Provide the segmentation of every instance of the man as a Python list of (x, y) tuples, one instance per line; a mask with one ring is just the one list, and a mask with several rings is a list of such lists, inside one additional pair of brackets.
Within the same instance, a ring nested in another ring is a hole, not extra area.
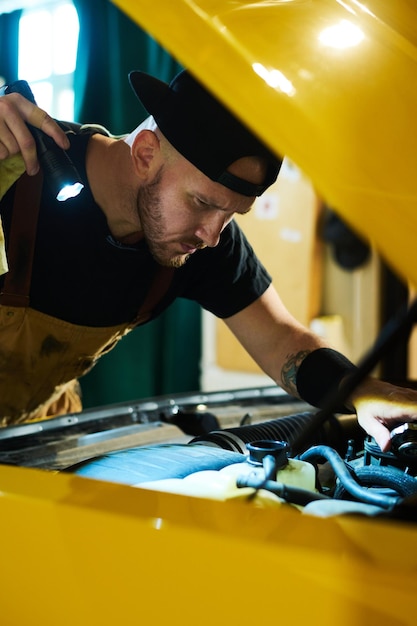
[[(352, 364), (291, 317), (271, 283), (270, 278), (233, 219), (234, 214), (248, 213), (255, 198), (276, 180), (281, 162), (185, 71), (176, 77), (169, 86), (139, 71), (130, 74), (131, 86), (151, 116), (124, 140), (69, 126), (66, 133), (43, 111), (15, 93), (0, 98), (0, 191), (4, 195), (0, 205), (9, 270), (5, 272), (0, 300), (0, 413), (4, 425), (81, 409), (74, 387), (76, 379), (91, 368), (95, 361), (133, 327), (158, 315), (178, 296), (193, 299), (223, 319), (261, 369), (286, 390), (319, 407), (354, 369)], [(17, 303), (9, 296), (22, 262), (14, 261), (19, 242), (18, 228), (13, 222), (15, 196), (19, 196), (18, 188), (30, 184), (18, 175), (25, 169), (32, 177), (39, 170), (34, 143), (25, 121), (41, 129), (67, 150), (84, 179), (85, 189), (79, 197), (69, 200), (69, 207), (58, 207), (46, 184), (42, 186), (33, 261), (29, 276), (24, 262), (28, 293)], [(353, 392), (348, 402), (357, 413), (360, 425), (387, 451), (390, 444), (389, 428), (399, 422), (417, 419), (417, 393), (370, 379)]]

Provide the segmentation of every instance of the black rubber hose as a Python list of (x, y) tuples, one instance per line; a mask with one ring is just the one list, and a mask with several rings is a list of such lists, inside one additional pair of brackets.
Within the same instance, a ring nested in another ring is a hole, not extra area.
[[(377, 466), (366, 466), (355, 469), (355, 475), (361, 485), (368, 487), (386, 487), (391, 489), (404, 497), (408, 497), (417, 494), (417, 479), (411, 476), (406, 474), (401, 470), (395, 467)], [(335, 489), (334, 498), (343, 499), (346, 491), (343, 485), (339, 483)]]
[[(256, 424), (214, 431), (196, 438), (189, 442), (191, 444), (201, 443), (202, 444), (212, 443), (224, 449), (242, 453), (246, 452), (246, 444), (256, 441), (261, 440), (286, 441), (290, 446), (293, 455), (299, 454), (304, 448), (300, 449), (297, 441), (304, 440), (304, 432), (309, 425), (315, 418), (315, 414), (310, 412), (302, 412), (304, 413), (295, 414)], [(312, 443), (317, 443), (324, 440), (320, 433), (316, 433), (316, 438)]]
[(355, 497), (359, 501), (375, 505), (387, 509), (393, 508), (401, 502), (401, 498), (397, 496), (392, 496), (373, 491), (367, 488), (360, 486), (352, 475), (352, 470), (348, 468), (345, 463), (336, 451), (327, 446), (320, 445), (309, 449), (300, 456), (301, 460), (309, 462), (313, 464), (317, 462), (321, 459), (325, 459), (329, 462), (336, 475), (348, 493)]
[(271, 455), (266, 455), (263, 459), (263, 467), (265, 475), (265, 480), (274, 480), (277, 474), (277, 464), (275, 458)]
[(265, 480), (254, 477), (250, 475), (242, 475), (237, 478), (236, 485), (238, 488), (249, 487), (254, 489), (257, 491), (260, 489), (264, 489), (271, 492), (285, 500), (287, 502), (301, 506), (305, 506), (312, 501), (321, 500), (327, 500), (330, 498), (322, 494), (299, 488), (287, 485), (271, 480)]

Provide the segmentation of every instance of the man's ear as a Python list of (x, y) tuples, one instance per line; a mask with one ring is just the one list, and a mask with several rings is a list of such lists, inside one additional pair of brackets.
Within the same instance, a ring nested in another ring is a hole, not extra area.
[(145, 129), (136, 135), (131, 148), (131, 152), (133, 164), (136, 174), (140, 177), (142, 181), (148, 181), (152, 178), (155, 168), (159, 169), (160, 149), (159, 139), (153, 131)]

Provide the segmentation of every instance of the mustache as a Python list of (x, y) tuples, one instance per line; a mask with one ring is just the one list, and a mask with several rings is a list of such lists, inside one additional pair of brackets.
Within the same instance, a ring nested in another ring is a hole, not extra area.
[(192, 248), (196, 249), (197, 250), (201, 250), (207, 247), (207, 243), (206, 245), (201, 239), (189, 239), (191, 240), (184, 239), (183, 242), (184, 243)]

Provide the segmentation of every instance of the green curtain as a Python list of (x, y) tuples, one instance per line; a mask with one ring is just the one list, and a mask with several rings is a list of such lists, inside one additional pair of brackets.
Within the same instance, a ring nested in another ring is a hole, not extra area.
[(130, 87), (127, 79), (129, 71), (138, 69), (149, 73), (167, 82), (181, 69), (180, 65), (151, 37), (140, 28), (112, 3), (107, 0), (74, 0), (80, 23), (80, 29), (77, 68), (75, 74), (75, 119), (84, 122), (93, 122), (102, 124), (115, 134), (122, 134), (131, 130), (146, 117), (146, 112), (141, 106)]
[(21, 14), (21, 10), (17, 10), (12, 12), (0, 15), (0, 85), (10, 83), (18, 79), (18, 45), (19, 23)]
[[(179, 64), (154, 40), (142, 30), (114, 5), (106, 0), (74, 0), (80, 22), (80, 32), (75, 83), (75, 120), (82, 122), (93, 122), (102, 124), (115, 134), (123, 134), (135, 128), (146, 116), (131, 89), (127, 77), (130, 70), (139, 69), (168, 82), (181, 69)], [(199, 367), (201, 355), (201, 313), (197, 304), (178, 299), (159, 319), (133, 331), (111, 352), (100, 360), (91, 372), (81, 380), (84, 408), (163, 394), (197, 390), (199, 386)]]

